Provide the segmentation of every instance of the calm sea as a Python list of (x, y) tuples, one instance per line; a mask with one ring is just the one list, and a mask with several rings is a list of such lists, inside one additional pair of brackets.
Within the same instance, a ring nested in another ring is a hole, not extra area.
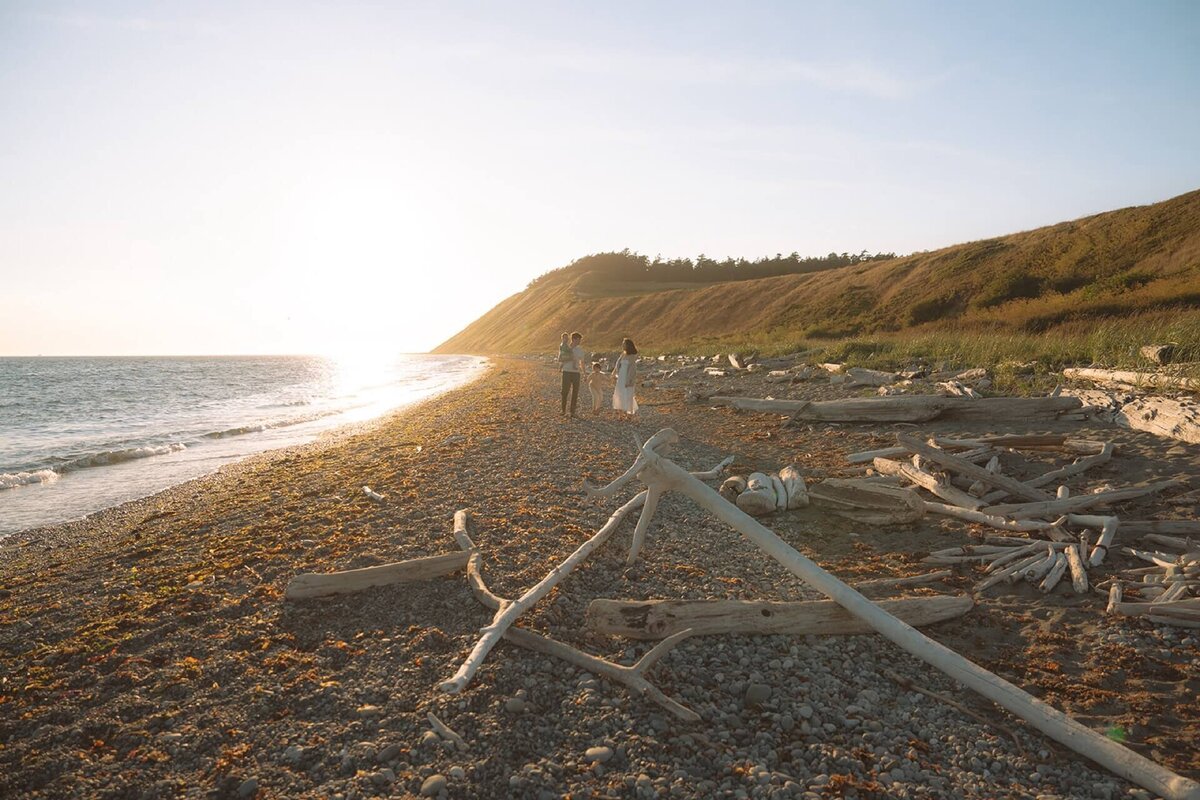
[(478, 375), (485, 361), (477, 357), (407, 355), (389, 359), (353, 362), (306, 356), (222, 357), (0, 358), (0, 537), (32, 527), (68, 521), (214, 471), (218, 467), (257, 452), (307, 442), (330, 428), (375, 417), (389, 410), (451, 390)]

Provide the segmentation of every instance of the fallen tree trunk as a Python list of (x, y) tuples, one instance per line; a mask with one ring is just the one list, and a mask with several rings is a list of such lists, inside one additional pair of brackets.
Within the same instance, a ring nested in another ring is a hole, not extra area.
[(1123, 405), (1113, 416), (1113, 421), (1120, 426), (1190, 443), (1200, 443), (1200, 408), (1195, 403), (1160, 397), (1146, 397), (1136, 399)]
[[(637, 639), (660, 639), (690, 628), (694, 635), (731, 633), (748, 634), (824, 635), (833, 634), (857, 635), (874, 632), (871, 626), (851, 614), (831, 600), (790, 602), (773, 602), (730, 600), (662, 600), (636, 601), (596, 599), (589, 604), (586, 614), (586, 624), (597, 632)], [(974, 606), (970, 596), (936, 596), (875, 601), (879, 607), (913, 627), (928, 625), (963, 615)]]
[(682, 491), (698, 504), (734, 528), (794, 574), (835, 601), (907, 652), (932, 665), (1023, 719), (1052, 738), (1124, 777), (1170, 800), (1200, 800), (1200, 784), (1176, 774), (1078, 722), (996, 675), (984, 669), (889, 614), (788, 545), (775, 534), (722, 498), (713, 490), (670, 461), (651, 452), (645, 452), (649, 464), (641, 477), (647, 484)]
[(284, 596), (286, 600), (294, 600), (355, 592), (372, 587), (388, 585), (401, 582), (424, 580), (445, 575), (466, 567), (469, 554), (460, 551), (433, 556), (351, 570), (328, 573), (307, 573), (296, 576), (287, 586)]
[(1064, 376), (1070, 379), (1079, 379), (1104, 384), (1115, 384), (1132, 387), (1185, 389), (1186, 390), (1200, 390), (1200, 380), (1186, 377), (1167, 375), (1162, 373), (1086, 368), (1068, 368), (1063, 370)]
[(1066, 412), (1082, 408), (1082, 402), (1073, 397), (1016, 398), (1008, 397), (972, 398), (917, 395), (898, 395), (894, 396), (829, 401), (779, 400), (728, 396), (713, 396), (710, 403), (747, 410), (791, 415), (794, 420), (841, 422), (925, 422), (936, 418), (961, 421), (979, 421), (1053, 419)]
[(1070, 514), (1104, 504), (1135, 499), (1179, 485), (1181, 481), (1170, 479), (1145, 486), (1113, 490), (1059, 499), (1028, 503), (996, 505), (983, 509), (984, 513), (1010, 516), (1014, 518), (1027, 518), (1066, 514)]

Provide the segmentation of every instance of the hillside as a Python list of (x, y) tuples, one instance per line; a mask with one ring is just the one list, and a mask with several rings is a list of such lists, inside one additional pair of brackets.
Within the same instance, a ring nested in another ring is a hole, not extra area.
[(648, 350), (682, 348), (717, 339), (771, 337), (822, 339), (901, 331), (934, 331), (944, 328), (1040, 333), (1066, 323), (1126, 317), (1167, 309), (1200, 308), (1200, 190), (1158, 204), (1122, 209), (1029, 231), (903, 257), (858, 263), (804, 274), (700, 284), (623, 280), (600, 271), (559, 270), (532, 283), (526, 290), (508, 298), (433, 351), (482, 353), (543, 351), (553, 347), (562, 331), (582, 330), (593, 348), (613, 347), (627, 334)]

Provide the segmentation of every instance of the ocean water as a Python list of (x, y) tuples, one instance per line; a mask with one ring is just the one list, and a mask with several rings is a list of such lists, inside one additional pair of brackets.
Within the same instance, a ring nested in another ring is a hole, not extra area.
[(29, 528), (76, 519), (96, 511), (151, 494), (257, 452), (304, 443), (337, 426), (369, 419), (385, 412), (454, 389), (478, 375), (486, 360), (469, 356), (402, 355), (391, 359), (340, 360), (307, 356), (202, 357), (0, 358), (0, 537)]

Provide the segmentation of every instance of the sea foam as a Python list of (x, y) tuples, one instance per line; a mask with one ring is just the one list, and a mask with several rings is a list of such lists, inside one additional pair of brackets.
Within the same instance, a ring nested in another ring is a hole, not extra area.
[(59, 474), (52, 469), (43, 469), (30, 472), (0, 473), (0, 490), (10, 489), (25, 485), (36, 483), (50, 483), (59, 479)]

